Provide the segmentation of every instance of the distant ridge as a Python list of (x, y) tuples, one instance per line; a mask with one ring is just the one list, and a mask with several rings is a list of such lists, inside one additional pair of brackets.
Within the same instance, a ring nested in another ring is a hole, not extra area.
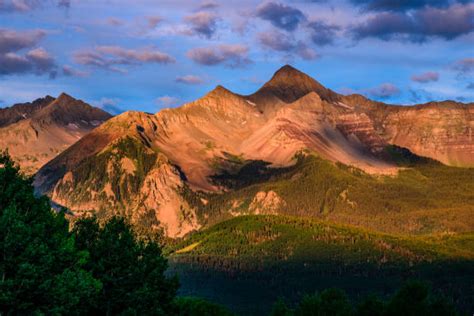
[(48, 96), (36, 100), (30, 103), (17, 104), (8, 108), (0, 109), (0, 148), (7, 149), (12, 156), (20, 165), (23, 171), (28, 174), (32, 174), (43, 165), (91, 130), (110, 118), (110, 114), (100, 109), (91, 106), (66, 94), (62, 93), (58, 98)]

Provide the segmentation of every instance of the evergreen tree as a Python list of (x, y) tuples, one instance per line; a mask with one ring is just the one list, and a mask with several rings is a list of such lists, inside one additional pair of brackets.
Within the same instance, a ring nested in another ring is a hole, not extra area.
[(76, 251), (74, 237), (69, 233), (68, 224), (62, 213), (52, 211), (48, 201), (45, 197), (35, 198), (30, 179), (20, 174), (19, 169), (6, 153), (0, 153), (0, 314), (82, 314), (86, 312), (87, 304), (83, 305), (79, 303), (91, 301), (97, 294), (101, 287), (101, 283), (93, 278), (91, 274), (83, 269), (88, 259), (88, 251)]
[(77, 247), (82, 250), (88, 250), (90, 254), (90, 259), (86, 267), (103, 285), (98, 301), (94, 308), (94, 313), (109, 315), (121, 314), (134, 315), (168, 315), (174, 313), (173, 299), (175, 298), (178, 285), (177, 278), (168, 278), (163, 274), (167, 268), (167, 261), (162, 255), (160, 247), (154, 242), (147, 240), (138, 240), (131, 228), (123, 219), (113, 218), (101, 227), (95, 218), (81, 219), (75, 224), (73, 230), (76, 237)]

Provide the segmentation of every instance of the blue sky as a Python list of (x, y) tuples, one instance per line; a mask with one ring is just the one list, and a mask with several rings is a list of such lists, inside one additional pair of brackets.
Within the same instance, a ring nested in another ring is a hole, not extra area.
[(49, 94), (55, 96), (63, 92), (112, 111), (129, 109), (156, 112), (161, 108), (176, 106), (200, 97), (220, 84), (237, 93), (248, 94), (254, 92), (282, 65), (289, 63), (312, 76), (326, 86), (341, 93), (360, 93), (388, 103), (408, 104), (447, 99), (469, 102), (474, 101), (474, 4), (465, 0), (324, 0), (276, 1), (242, 0), (238, 1), (144, 0), (0, 0), (0, 107), (27, 101)]

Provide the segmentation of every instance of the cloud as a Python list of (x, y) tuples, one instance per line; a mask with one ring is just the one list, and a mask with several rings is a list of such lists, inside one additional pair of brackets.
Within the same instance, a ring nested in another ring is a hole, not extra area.
[(89, 73), (82, 71), (76, 69), (68, 65), (64, 65), (62, 68), (62, 74), (67, 77), (85, 77), (89, 76)]
[(0, 29), (0, 75), (7, 75), (28, 73), (32, 73), (37, 75), (48, 74), (53, 79), (56, 75), (56, 64), (54, 59), (44, 48), (36, 47), (45, 35), (45, 31), (37, 30), (20, 32), (4, 29)]
[(153, 29), (157, 27), (157, 25), (163, 21), (163, 18), (159, 16), (148, 16), (147, 18), (146, 16), (147, 24), (147, 25), (149, 29)]
[(115, 27), (117, 27), (125, 25), (125, 21), (122, 20), (122, 19), (114, 17), (110, 17), (106, 20), (106, 24)]
[(469, 0), (460, 1), (444, 0), (351, 0), (352, 4), (362, 7), (365, 11), (405, 11), (410, 10), (417, 9), (429, 6), (434, 7), (445, 7), (449, 6), (452, 2), (468, 3)]
[(474, 90), (474, 82), (469, 83), (466, 87), (466, 89), (470, 89)]
[(465, 58), (455, 62), (452, 67), (453, 69), (457, 71), (459, 76), (462, 76), (474, 72), (474, 58)]
[(93, 50), (75, 52), (74, 59), (76, 63), (100, 68), (123, 73), (127, 71), (116, 67), (118, 65), (140, 65), (148, 63), (156, 63), (165, 64), (174, 63), (175, 59), (169, 55), (153, 48), (128, 49), (117, 46), (98, 46)]
[(20, 32), (6, 29), (0, 29), (0, 53), (15, 52), (27, 48), (31, 48), (37, 45), (40, 41), (46, 34), (46, 32), (42, 30), (36, 30)]
[(109, 98), (103, 97), (99, 101), (95, 101), (91, 103), (95, 105), (94, 106), (98, 107), (109, 113), (113, 115), (117, 115), (122, 113), (126, 111), (123, 109), (118, 105), (121, 101), (120, 99), (116, 98)]
[(40, 0), (0, 0), (0, 12), (29, 12), (36, 9), (46, 6), (44, 5), (55, 3), (57, 7), (62, 8), (66, 8), (66, 9), (70, 8), (71, 2), (70, 0), (45, 1)]
[(207, 12), (202, 11), (185, 17), (185, 21), (189, 23), (193, 32), (193, 33), (204, 36), (207, 38), (211, 38), (214, 34), (216, 32), (217, 26), (218, 17), (213, 13)]
[(168, 107), (175, 106), (179, 105), (180, 99), (178, 98), (166, 95), (164, 96), (158, 97), (155, 101), (158, 106), (163, 107)]
[(305, 20), (304, 14), (299, 10), (290, 6), (276, 2), (267, 2), (260, 5), (257, 9), (257, 16), (260, 18), (268, 21), (275, 26), (281, 29), (288, 31), (294, 31), (298, 26), (301, 22)]
[(421, 89), (415, 90), (411, 89), (409, 90), (410, 96), (410, 98), (411, 102), (416, 103), (425, 102), (428, 100), (433, 100), (433, 95), (425, 90)]
[(213, 47), (209, 47), (195, 48), (188, 51), (187, 56), (196, 63), (208, 66), (212, 66), (222, 64), (228, 67), (234, 68), (235, 67), (242, 67), (252, 63), (248, 56), (249, 48), (246, 46), (238, 44), (231, 45), (229, 44), (226, 44)]
[(203, 1), (199, 7), (200, 10), (208, 10), (215, 9), (219, 7), (219, 4), (217, 2), (213, 1)]
[(314, 43), (321, 46), (328, 45), (333, 43), (336, 36), (336, 32), (341, 28), (336, 25), (330, 25), (320, 21), (314, 21), (307, 24), (307, 27), (310, 29), (311, 39)]
[(421, 42), (425, 41), (430, 37), (438, 37), (447, 40), (451, 40), (462, 35), (470, 33), (474, 31), (474, 4), (461, 5), (460, 3), (446, 8), (438, 8), (428, 7), (412, 12), (405, 13), (401, 12), (383, 12), (373, 15), (364, 22), (353, 27), (351, 31), (354, 38), (358, 40), (369, 37), (375, 37), (385, 40), (389, 40), (393, 38), (405, 39), (413, 42)]
[(420, 74), (411, 76), (411, 80), (416, 82), (423, 83), (434, 82), (439, 80), (439, 73), (435, 72), (428, 72)]
[(198, 76), (192, 75), (184, 75), (186, 76), (177, 77), (175, 81), (179, 83), (187, 84), (192, 85), (198, 85), (204, 83), (204, 79)]
[(291, 37), (288, 35), (279, 31), (271, 31), (267, 32), (263, 32), (258, 34), (258, 39), (261, 45), (265, 48), (281, 52), (284, 52), (291, 55), (295, 54), (306, 60), (312, 60), (317, 58), (318, 56), (316, 52), (301, 41), (297, 42)]
[(400, 94), (400, 89), (394, 85), (390, 83), (384, 83), (379, 86), (374, 88), (368, 89), (364, 91), (367, 95), (380, 99), (386, 99)]

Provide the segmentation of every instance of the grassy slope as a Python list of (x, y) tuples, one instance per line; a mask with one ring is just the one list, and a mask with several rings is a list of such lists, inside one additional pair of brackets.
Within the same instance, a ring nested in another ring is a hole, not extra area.
[(373, 291), (383, 294), (389, 294), (407, 278), (420, 278), (428, 281), (447, 294), (452, 295), (461, 308), (474, 308), (474, 271), (473, 267), (474, 253), (474, 233), (435, 235), (412, 237), (388, 235), (314, 219), (283, 216), (244, 216), (220, 223), (186, 238), (169, 247), (172, 270), (181, 274), (182, 294), (203, 296), (231, 306), (234, 310), (243, 314), (260, 314), (266, 311), (279, 296), (287, 297), (290, 301), (295, 300), (304, 293), (336, 286), (346, 289), (352, 298), (357, 298)]
[[(395, 177), (388, 176), (374, 177), (352, 168), (338, 164), (333, 164), (315, 156), (311, 155), (304, 157), (300, 156), (295, 166), (284, 169), (272, 169), (259, 162), (250, 162), (243, 166), (237, 174), (224, 174), (215, 180), (231, 189), (226, 194), (184, 193), (191, 204), (198, 208), (202, 221), (210, 225), (231, 217), (228, 210), (245, 214), (255, 194), (260, 191), (275, 191), (285, 202), (278, 213), (290, 215), (318, 217), (352, 225), (360, 226), (379, 231), (394, 233), (424, 234), (436, 232), (468, 232), (473, 230), (474, 224), (474, 181), (474, 169), (463, 169), (444, 166), (431, 161), (417, 161), (403, 160), (404, 169)], [(200, 201), (201, 197), (209, 201), (205, 206)], [(240, 206), (236, 209), (231, 209), (236, 200)]]

